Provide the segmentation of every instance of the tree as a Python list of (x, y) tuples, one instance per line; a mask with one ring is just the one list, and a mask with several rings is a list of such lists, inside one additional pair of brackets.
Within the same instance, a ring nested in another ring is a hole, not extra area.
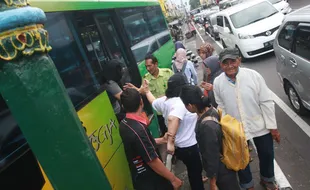
[(198, 0), (191, 0), (189, 1), (190, 7), (191, 10), (198, 8), (200, 5), (200, 1)]

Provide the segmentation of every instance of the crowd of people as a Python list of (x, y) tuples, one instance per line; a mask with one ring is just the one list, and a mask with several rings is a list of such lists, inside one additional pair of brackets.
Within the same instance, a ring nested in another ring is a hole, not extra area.
[[(247, 140), (253, 139), (258, 154), (261, 179), (261, 184), (268, 190), (278, 190), (275, 180), (274, 169), (274, 151), (273, 140), (280, 143), (280, 135), (277, 129), (274, 104), (271, 92), (261, 75), (253, 70), (240, 67), (241, 61), (238, 49), (234, 48), (226, 48), (217, 56), (211, 44), (203, 44), (197, 52), (202, 59), (203, 81), (199, 84), (196, 70), (192, 61), (188, 59), (185, 47), (177, 41), (175, 58), (171, 68), (159, 68), (157, 58), (152, 55), (147, 55), (145, 59), (145, 65), (148, 72), (144, 77), (140, 89), (129, 83), (124, 86), (123, 90), (111, 86), (117, 86), (110, 80), (106, 80), (112, 90), (111, 95), (120, 102), (125, 114), (120, 122), (120, 132), (131, 173), (133, 183), (135, 190), (162, 190), (179, 189), (184, 183), (165, 167), (157, 147), (158, 144), (166, 144), (168, 153), (174, 155), (186, 165), (190, 185), (192, 190), (204, 190), (204, 183), (208, 178), (210, 190), (238, 190), (242, 188), (249, 190), (255, 189), (249, 163), (244, 169), (236, 171), (227, 167), (222, 161), (223, 155), (223, 138), (225, 138), (220, 122), (204, 119), (212, 117), (219, 121), (224, 115), (229, 115), (238, 121), (242, 127)], [(148, 128), (149, 122), (143, 113), (143, 100), (141, 96), (145, 96), (156, 112), (162, 137), (154, 139)], [(206, 177), (202, 176), (205, 172)]]

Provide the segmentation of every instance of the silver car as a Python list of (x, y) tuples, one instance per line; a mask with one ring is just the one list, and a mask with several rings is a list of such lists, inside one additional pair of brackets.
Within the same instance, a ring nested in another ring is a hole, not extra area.
[(310, 109), (310, 40), (310, 5), (309, 5), (286, 16), (279, 30), (276, 38), (274, 44), (274, 49), (276, 57), (277, 65), (277, 71), (286, 93), (294, 109), (298, 114), (303, 115), (307, 114)]

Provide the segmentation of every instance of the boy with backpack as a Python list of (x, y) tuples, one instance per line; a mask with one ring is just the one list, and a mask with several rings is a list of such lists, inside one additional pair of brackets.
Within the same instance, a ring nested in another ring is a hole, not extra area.
[[(217, 188), (220, 190), (240, 190), (237, 177), (236, 171), (230, 169), (226, 166), (231, 166), (230, 163), (223, 162), (223, 160), (227, 154), (223, 153), (228, 153), (232, 151), (227, 151), (227, 146), (225, 146), (224, 136), (222, 128), (219, 122), (220, 120), (220, 116), (215, 108), (212, 107), (208, 97), (204, 97), (202, 92), (200, 88), (196, 86), (186, 86), (182, 88), (180, 97), (188, 111), (192, 113), (197, 113), (198, 119), (195, 129), (196, 137), (202, 157), (203, 167), (206, 172), (207, 176), (210, 180), (210, 190), (217, 190)], [(240, 166), (237, 162), (233, 162), (233, 166)], [(231, 156), (226, 159), (230, 160)], [(247, 164), (245, 162), (245, 167)]]

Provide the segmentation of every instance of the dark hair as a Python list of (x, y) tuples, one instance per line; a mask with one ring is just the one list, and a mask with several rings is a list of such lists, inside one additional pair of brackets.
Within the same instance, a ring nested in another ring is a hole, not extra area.
[(120, 99), (123, 107), (126, 112), (136, 112), (139, 108), (141, 100), (141, 97), (139, 93), (136, 89), (129, 88), (125, 90), (124, 90), (121, 95)]
[(105, 83), (111, 80), (117, 83), (119, 83), (122, 77), (122, 64), (119, 60), (115, 59), (113, 59), (108, 62), (108, 63), (103, 66), (103, 72), (101, 74), (101, 83)]
[(204, 97), (202, 90), (197, 86), (189, 85), (191, 86), (184, 86), (181, 91), (180, 97), (181, 99), (185, 105), (191, 104), (196, 106), (198, 110), (199, 113), (202, 113), (206, 107), (211, 107), (211, 103), (208, 97)]
[(147, 54), (145, 58), (145, 60), (152, 59), (152, 62), (153, 64), (158, 63), (158, 59), (153, 55), (151, 54)]

